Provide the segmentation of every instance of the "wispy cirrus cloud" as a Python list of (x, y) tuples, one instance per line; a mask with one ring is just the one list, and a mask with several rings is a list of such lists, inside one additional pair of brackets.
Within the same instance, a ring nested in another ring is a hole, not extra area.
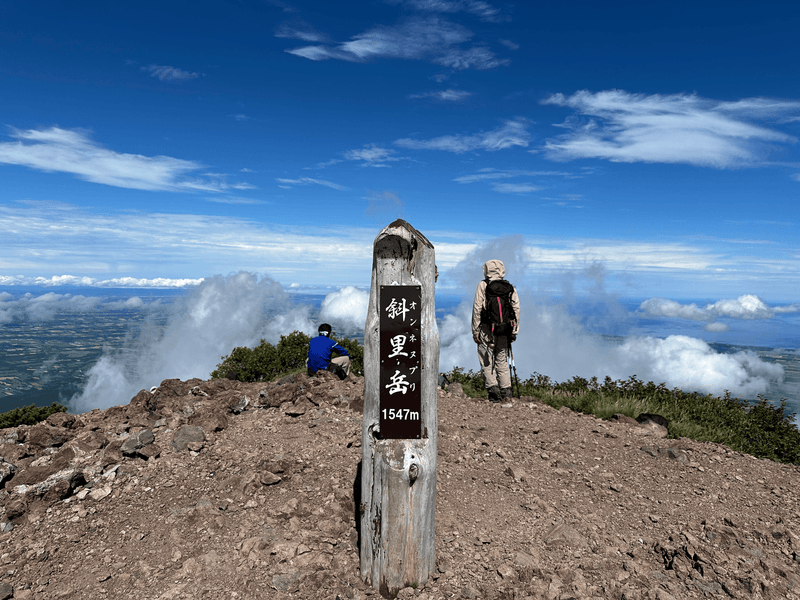
[(231, 196), (220, 196), (216, 197), (212, 196), (205, 199), (210, 202), (235, 205), (244, 205), (267, 204), (268, 202), (261, 200), (246, 198)]
[(773, 101), (761, 98), (746, 99), (735, 102), (723, 102), (705, 99), (693, 94), (654, 95), (632, 94), (618, 89), (594, 93), (584, 90), (569, 96), (555, 94), (544, 100), (544, 104), (574, 108), (576, 115), (590, 117), (589, 121), (571, 116), (562, 126), (569, 132), (547, 141), (545, 147), (549, 159), (568, 160), (578, 158), (597, 158), (620, 162), (646, 162), (679, 163), (720, 168), (751, 166), (761, 161), (768, 150), (776, 144), (797, 142), (795, 137), (763, 125), (761, 121), (784, 120), (800, 113), (800, 102)]
[(512, 50), (518, 50), (520, 47), (520, 45), (516, 43), (511, 40), (505, 39), (499, 39), (498, 41), (502, 44), (508, 48)]
[(306, 177), (302, 177), (295, 179), (281, 178), (277, 178), (278, 182), (285, 185), (279, 186), (287, 189), (293, 185), (306, 185), (313, 184), (320, 185), (338, 190), (345, 190), (345, 187), (335, 183), (326, 180), (322, 180)]
[(325, 34), (320, 32), (304, 21), (299, 19), (285, 22), (280, 24), (275, 30), (275, 37), (282, 38), (299, 39), (307, 42), (318, 43), (329, 42), (329, 37)]
[(402, 217), (405, 205), (402, 199), (393, 192), (389, 191), (376, 192), (374, 191), (367, 191), (370, 195), (365, 199), (369, 202), (363, 216), (368, 218), (385, 221)]
[(12, 128), (9, 136), (16, 141), (0, 142), (0, 164), (17, 165), (48, 172), (62, 172), (72, 174), (83, 180), (116, 187), (154, 191), (194, 191), (219, 192), (228, 189), (253, 189), (252, 185), (245, 183), (228, 184), (224, 180), (225, 175), (199, 174), (206, 167), (198, 162), (163, 156), (151, 157), (137, 154), (121, 153), (109, 149), (94, 141), (86, 130), (52, 127), (47, 129), (16, 130)]
[(530, 142), (531, 136), (527, 129), (530, 123), (527, 119), (518, 117), (510, 120), (505, 120), (501, 126), (491, 131), (468, 135), (459, 134), (442, 136), (427, 140), (419, 140), (408, 138), (397, 139), (394, 144), (403, 148), (414, 149), (442, 150), (457, 153), (479, 150), (494, 151), (518, 146), (527, 147)]
[(410, 8), (421, 11), (440, 13), (453, 13), (464, 12), (478, 17), (482, 20), (495, 23), (509, 21), (511, 18), (504, 14), (501, 10), (487, 2), (480, 0), (395, 0), (391, 3), (402, 4)]
[(560, 171), (503, 170), (491, 168), (484, 168), (474, 174), (459, 177), (452, 180), (458, 183), (467, 184), (486, 181), (490, 183), (493, 190), (502, 193), (528, 193), (541, 190), (545, 187), (528, 182), (502, 182), (497, 180), (502, 180), (523, 177), (550, 177), (571, 178), (580, 177), (568, 172)]
[(147, 72), (153, 77), (163, 81), (188, 80), (194, 79), (204, 75), (201, 73), (189, 72), (176, 67), (153, 64), (141, 67), (141, 70)]
[(364, 62), (372, 59), (389, 58), (412, 60), (428, 60), (436, 64), (460, 70), (471, 69), (488, 69), (509, 63), (507, 59), (498, 58), (491, 49), (482, 44), (467, 46), (474, 34), (468, 29), (437, 16), (427, 17), (413, 17), (395, 26), (377, 26), (353, 37), (350, 41), (341, 43), (298, 47), (285, 52), (316, 61), (334, 59), (352, 62)]
[(492, 182), (492, 189), (497, 192), (504, 193), (528, 193), (544, 189), (543, 187), (527, 183), (510, 183)]
[(481, 181), (503, 179), (526, 176), (535, 177), (543, 177), (548, 176), (568, 178), (578, 178), (582, 177), (573, 173), (562, 171), (541, 171), (519, 170), (500, 170), (492, 168), (484, 168), (479, 170), (476, 174), (458, 177), (453, 180), (458, 183), (466, 184)]
[(394, 162), (404, 160), (400, 157), (395, 156), (396, 152), (395, 150), (383, 148), (375, 144), (369, 144), (360, 149), (356, 149), (345, 152), (344, 156), (346, 160), (357, 161), (362, 161), (362, 166), (381, 167), (386, 167), (388, 162)]
[[(44, 277), (36, 285), (66, 284), (77, 285), (136, 285), (140, 278), (200, 278), (213, 273), (228, 272), (233, 268), (269, 274), (279, 280), (327, 284), (368, 284), (369, 270), (364, 280), (364, 267), (371, 259), (375, 228), (352, 225), (336, 227), (324, 220), (293, 227), (222, 215), (129, 212), (94, 214), (75, 205), (32, 201), (0, 205), (0, 256), (4, 265), (0, 285), (31, 284), (34, 276)], [(721, 280), (748, 280), (764, 289), (791, 289), (800, 276), (798, 257), (790, 253), (784, 258), (762, 259), (756, 256), (722, 255), (700, 244), (661, 241), (629, 242), (618, 239), (567, 238), (551, 235), (526, 239), (524, 258), (529, 273), (556, 274), (584, 268), (587, 263), (602, 262), (609, 271), (647, 275), (684, 282), (690, 280), (719, 288)], [(457, 265), (483, 237), (481, 232), (431, 231), (425, 234), (436, 245), (439, 270)], [(367, 192), (365, 216), (393, 218), (403, 210), (403, 201), (390, 191)], [(138, 278), (127, 283), (125, 277)]]
[(443, 90), (414, 94), (410, 95), (410, 98), (414, 99), (427, 98), (435, 98), (444, 101), (460, 101), (472, 95), (472, 93), (467, 91), (462, 90), (446, 89), (448, 90)]

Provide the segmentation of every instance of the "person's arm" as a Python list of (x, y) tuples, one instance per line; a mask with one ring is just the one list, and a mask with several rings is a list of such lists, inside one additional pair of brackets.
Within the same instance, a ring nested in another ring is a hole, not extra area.
[(349, 356), (349, 354), (347, 350), (336, 342), (335, 341), (331, 347), (332, 350), (337, 352), (339, 355), (348, 356)]
[(481, 320), (481, 316), (485, 303), (485, 294), (486, 282), (482, 280), (479, 283), (477, 287), (473, 305), (471, 328), (472, 336), (475, 343), (480, 343), (479, 335)]
[(512, 333), (515, 338), (518, 333), (521, 314), (521, 307), (518, 294), (515, 287), (511, 300), (512, 302), (512, 307), (514, 311), (516, 317)]

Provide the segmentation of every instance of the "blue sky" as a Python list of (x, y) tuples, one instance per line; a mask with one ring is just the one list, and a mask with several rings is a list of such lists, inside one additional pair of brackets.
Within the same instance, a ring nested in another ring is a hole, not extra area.
[[(798, 85), (800, 6), (793, 2), (742, 3), (506, 3), (477, 0), (393, 0), (351, 3), (297, 1), (80, 3), (0, 1), (0, 284), (177, 285), (215, 275), (246, 271), (271, 276), (285, 286), (369, 285), (373, 237), (399, 215), (432, 239), (441, 271), (458, 266), (477, 246), (508, 236), (524, 245), (525, 278), (540, 289), (561, 275), (602, 268), (608, 290), (630, 297), (705, 298), (712, 302), (752, 295), (771, 303), (797, 303), (799, 290), (800, 92)], [(681, 312), (697, 313), (686, 303), (669, 310)]]

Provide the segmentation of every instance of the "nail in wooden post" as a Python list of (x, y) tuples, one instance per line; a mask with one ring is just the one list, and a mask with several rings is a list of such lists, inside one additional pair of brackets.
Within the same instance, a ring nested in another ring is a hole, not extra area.
[(374, 243), (371, 289), (365, 332), (364, 364), (366, 384), (362, 430), (362, 461), (360, 566), (362, 578), (386, 597), (393, 597), (402, 587), (423, 585), (434, 572), (437, 439), (438, 435), (437, 406), (439, 336), (435, 318), (435, 252), (432, 244), (407, 222), (398, 219), (381, 231)]

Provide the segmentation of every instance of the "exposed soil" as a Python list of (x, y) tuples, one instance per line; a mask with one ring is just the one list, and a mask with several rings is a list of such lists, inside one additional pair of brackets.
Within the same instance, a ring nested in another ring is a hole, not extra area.
[[(361, 455), (361, 411), (364, 381), (353, 377), (341, 382), (327, 374), (311, 380), (302, 373), (269, 385), (216, 380), (166, 381), (153, 393), (142, 391), (128, 405), (79, 415), (52, 415), (46, 424), (0, 430), (0, 472), (6, 487), (0, 494), (0, 599), (184, 599), (380, 598), (360, 580), (353, 485)], [(531, 397), (500, 406), (468, 398), (454, 385), (440, 392), (436, 524), (437, 570), (426, 583), (399, 591), (400, 598), (534, 598), (563, 599), (800, 598), (800, 468), (753, 458), (716, 444), (666, 439), (660, 425), (624, 419), (613, 422), (550, 407)]]

